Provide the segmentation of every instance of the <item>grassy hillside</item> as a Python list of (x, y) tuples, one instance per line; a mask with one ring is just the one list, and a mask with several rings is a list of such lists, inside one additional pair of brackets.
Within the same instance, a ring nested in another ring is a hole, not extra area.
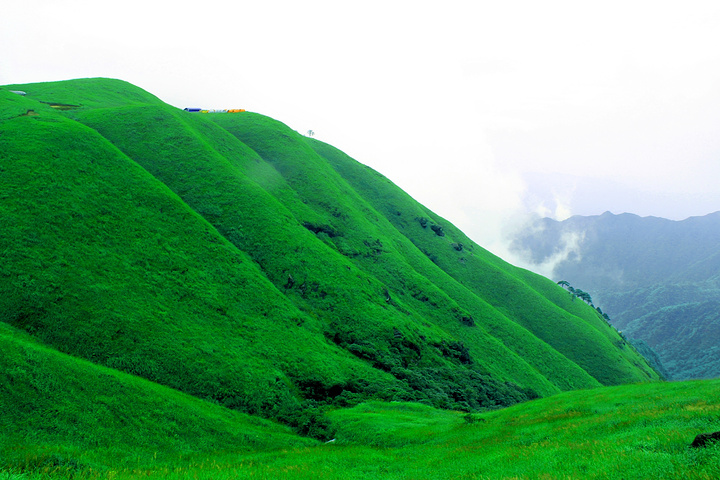
[[(203, 456), (213, 450), (237, 452), (231, 443), (264, 450), (309, 443), (249, 414), (284, 424), (298, 434), (328, 441), (343, 424), (328, 412), (368, 402), (399, 401), (458, 411), (480, 412), (570, 390), (657, 380), (659, 375), (590, 306), (574, 301), (553, 282), (510, 265), (481, 248), (449, 223), (412, 199), (386, 179), (328, 145), (303, 137), (277, 121), (258, 114), (194, 114), (174, 108), (136, 87), (118, 80), (89, 79), (0, 87), (0, 247), (0, 332), (9, 352), (1, 402), (9, 406), (0, 419), (16, 432), (5, 444), (8, 462), (18, 468), (25, 454), (27, 467), (72, 463), (71, 468), (86, 470), (93, 465), (146, 465), (152, 448)], [(141, 418), (139, 432), (148, 442), (132, 460), (133, 422), (117, 419)], [(117, 445), (90, 432), (119, 432)], [(269, 443), (239, 433), (268, 431)], [(195, 447), (188, 445), (193, 434), (204, 439)], [(43, 463), (50, 453), (66, 459)], [(46, 418), (55, 404), (60, 414)]]
[[(426, 254), (447, 275), (440, 275), (438, 279), (447, 290), (455, 292), (468, 289), (488, 305), (514, 321), (583, 368), (604, 384), (612, 384), (615, 378), (627, 378), (639, 365), (632, 350), (622, 350), (620, 360), (613, 358), (617, 350), (617, 333), (593, 311), (573, 301), (551, 281), (527, 271), (515, 268), (478, 246), (448, 222), (420, 206), (403, 192), (368, 168), (359, 164), (332, 147), (315, 142), (316, 146), (339, 172), (347, 177), (351, 182), (418, 249)], [(577, 348), (582, 343), (598, 345), (598, 349), (592, 352)], [(505, 331), (506, 325), (494, 324), (491, 331)], [(492, 315), (486, 309), (479, 314), (486, 320)], [(512, 341), (512, 334), (508, 333), (505, 342)], [(567, 380), (569, 376), (564, 371), (560, 376)], [(536, 360), (539, 351), (532, 355)], [(597, 350), (609, 353), (599, 354)]]
[[(0, 344), (6, 353), (0, 360), (3, 384), (12, 386), (10, 398), (15, 409), (0, 409), (0, 427), (13, 433), (0, 439), (0, 478), (31, 480), (47, 478), (100, 479), (160, 478), (171, 479), (234, 479), (241, 478), (282, 479), (408, 479), (582, 478), (625, 479), (668, 478), (711, 479), (720, 476), (720, 443), (697, 449), (689, 446), (697, 434), (717, 430), (720, 407), (719, 381), (642, 384), (569, 392), (482, 414), (440, 410), (418, 403), (370, 402), (329, 412), (328, 417), (337, 435), (332, 443), (323, 443), (295, 436), (282, 427), (220, 407), (128, 375), (64, 355), (34, 343), (26, 334), (0, 325)], [(32, 436), (16, 434), (32, 429)]]
[(116, 468), (137, 466), (152, 461), (164, 464), (208, 457), (222, 452), (249, 453), (258, 449), (295, 447), (312, 445), (317, 442), (293, 434), (288, 428), (198, 399), (148, 381), (63, 354), (38, 344), (27, 335), (0, 322), (0, 381), (4, 387), (0, 402), (0, 426), (3, 432), (0, 442), (0, 470), (11, 465), (15, 468), (31, 471), (55, 468), (72, 473), (76, 471), (102, 470), (111, 465)]
[(16, 118), (0, 125), (0, 148), (9, 160), (3, 166), (3, 214), (0, 318), (63, 352), (142, 377), (250, 413), (289, 419), (297, 413), (305, 397), (298, 389), (313, 390), (328, 384), (352, 392), (360, 379), (384, 391), (397, 381), (389, 375), (368, 366), (324, 340), (318, 321), (299, 311), (265, 276), (251, 259), (228, 242), (212, 226), (139, 165), (131, 161), (96, 132), (76, 122), (52, 115)]
[(606, 213), (597, 217), (573, 217), (562, 222), (544, 219), (539, 223), (540, 228), (528, 230), (516, 238), (515, 246), (530, 253), (536, 263), (564, 248), (564, 239), (570, 234), (582, 239), (577, 251), (556, 266), (554, 276), (592, 293), (596, 303), (611, 316), (613, 324), (629, 338), (641, 340), (654, 350), (672, 379), (711, 378), (720, 376), (720, 350), (715, 343), (720, 328), (718, 272), (720, 265), (720, 213), (674, 221), (652, 217), (640, 217), (628, 214), (616, 215)]
[[(11, 87), (28, 91), (26, 98), (10, 94), (2, 134), (6, 225), (2, 238), (7, 254), (2, 285), (4, 320), (62, 351), (249, 412), (283, 418), (285, 409), (299, 410), (305, 401), (357, 401), (370, 397), (424, 401), (437, 406), (470, 409), (506, 404), (563, 390), (657, 378), (634, 351), (622, 348), (622, 340), (590, 310), (569, 302), (553, 284), (498, 260), (382, 178), (330, 147), (303, 137), (277, 121), (255, 114), (194, 115), (169, 106), (134, 86), (115, 80), (93, 79)], [(73, 108), (55, 110), (58, 103)]]
[(711, 479), (720, 475), (720, 443), (697, 449), (689, 446), (697, 434), (717, 430), (720, 407), (720, 381), (641, 384), (570, 392), (482, 414), (440, 410), (418, 403), (370, 402), (327, 413), (335, 434), (334, 441), (327, 444), (295, 435), (287, 428), (207, 402), (148, 381), (57, 352), (39, 344), (27, 334), (0, 323), (0, 381), (4, 387), (0, 399), (0, 426), (5, 434), (0, 439), (0, 479), (36, 480), (48, 478), (89, 479), (170, 478), (353, 479), (591, 478), (624, 479), (666, 478)]

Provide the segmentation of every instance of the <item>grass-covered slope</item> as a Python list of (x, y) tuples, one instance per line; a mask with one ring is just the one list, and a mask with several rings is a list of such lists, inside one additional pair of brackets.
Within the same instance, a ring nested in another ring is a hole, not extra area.
[[(454, 401), (447, 398), (449, 388), (467, 388), (467, 383), (474, 382), (477, 391), (469, 392), (469, 398), (454, 399), (470, 403), (463, 408), (478, 408), (485, 403), (492, 404), (521, 400), (525, 394), (517, 388), (509, 388), (482, 371), (459, 368), (451, 357), (458, 349), (453, 338), (431, 325), (418, 327), (428, 340), (424, 345), (406, 343), (395, 332), (421, 322), (417, 318), (412, 322), (387, 305), (384, 286), (378, 280), (357, 268), (319, 239), (296, 217), (314, 219), (318, 216), (311, 211), (294, 214), (257, 183), (270, 182), (279, 198), (288, 197), (294, 205), (304, 205), (284, 183), (282, 177), (272, 178), (273, 169), (258, 164), (259, 158), (235, 158), (249, 149), (237, 145), (230, 160), (207, 148), (195, 130), (184, 127), (182, 115), (170, 111), (164, 118), (153, 106), (116, 110), (110, 122), (91, 113), (81, 118), (119, 146), (131, 157), (180, 194), (189, 205), (214, 224), (236, 247), (249, 253), (276, 287), (310, 317), (322, 321), (323, 329), (313, 328), (323, 342), (325, 337), (335, 338), (330, 329), (334, 324), (352, 330), (372, 341), (366, 353), (360, 352), (380, 370), (391, 371), (409, 362), (403, 356), (415, 356), (414, 368), (432, 369), (423, 377), (440, 376), (424, 389), (410, 387), (398, 391), (399, 399), (429, 399), (449, 406)], [(352, 386), (328, 382), (328, 377), (319, 376), (312, 396), (324, 400), (330, 390), (352, 394)], [(490, 398), (479, 398), (485, 390), (489, 390)], [(173, 132), (173, 139), (167, 138), (165, 132)], [(216, 135), (229, 143), (232, 139)], [(393, 340), (401, 347), (394, 349)], [(499, 394), (497, 401), (491, 399)]]
[(0, 271), (0, 318), (61, 351), (158, 382), (203, 398), (211, 398), (229, 407), (281, 418), (298, 411), (299, 389), (316, 389), (316, 380), (352, 392), (354, 381), (365, 381), (382, 390), (396, 380), (383, 372), (370, 368), (323, 339), (321, 325), (300, 311), (269, 282), (255, 263), (230, 243), (166, 187), (95, 132), (80, 123), (50, 115), (18, 118), (0, 124), (0, 149), (8, 160), (3, 163), (3, 225), (1, 245), (4, 260)]
[(12, 465), (27, 470), (57, 468), (69, 472), (107, 467), (133, 466), (152, 460), (163, 463), (203, 458), (223, 452), (247, 453), (259, 449), (313, 445), (315, 441), (297, 436), (286, 427), (209, 403), (148, 381), (63, 354), (38, 344), (28, 335), (0, 322), (0, 381), (3, 387), (0, 397), (0, 430), (0, 468)]
[[(636, 367), (645, 368), (633, 351), (618, 339), (617, 332), (592, 310), (569, 297), (550, 280), (510, 265), (478, 246), (448, 222), (424, 208), (379, 174), (359, 164), (335, 148), (313, 141), (317, 150), (326, 157), (331, 164), (355, 186), (373, 206), (440, 269), (446, 275), (438, 275), (426, 261), (416, 268), (422, 268), (454, 294), (468, 290), (496, 311), (490, 313), (487, 308), (479, 313), (486, 323), (498, 312), (521, 326), (522, 330), (536, 336), (605, 384), (611, 384), (622, 378), (637, 375)], [(493, 319), (491, 331), (498, 335), (505, 335), (504, 342), (522, 347), (524, 342), (517, 340), (517, 329)], [(543, 350), (536, 350), (531, 356), (538, 364), (535, 368), (543, 368), (541, 360), (547, 353)], [(597, 347), (591, 351), (578, 346), (589, 343)], [(559, 376), (567, 380), (573, 377), (563, 371)], [(617, 346), (621, 346), (621, 355), (617, 355)], [(636, 379), (641, 380), (644, 375), (640, 374)], [(553, 375), (550, 370), (544, 375)]]
[[(715, 479), (720, 475), (720, 442), (696, 449), (689, 446), (697, 434), (717, 431), (720, 406), (719, 381), (641, 384), (569, 392), (482, 414), (440, 410), (417, 403), (369, 402), (329, 412), (328, 417), (336, 432), (335, 441), (325, 444), (293, 435), (286, 429), (90, 363), (35, 345), (26, 335), (0, 325), (0, 345), (7, 354), (0, 358), (0, 378), (12, 387), (3, 389), (0, 402), (10, 399), (14, 408), (0, 408), (0, 424), (5, 434), (0, 440), (0, 478), (31, 480), (48, 479), (216, 479), (258, 478), (263, 479), (438, 479), (565, 478), (638, 480), (652, 478)], [(18, 436), (17, 431), (33, 435)]]
[(565, 393), (494, 412), (465, 415), (455, 412), (442, 412), (420, 405), (371, 403), (331, 413), (330, 418), (337, 425), (338, 460), (324, 461), (315, 456), (297, 457), (294, 466), (316, 461), (316, 468), (327, 463), (336, 466), (337, 478), (373, 478), (371, 474), (352, 464), (349, 459), (372, 458), (378, 477), (442, 479), (453, 478), (592, 478), (615, 479), (682, 478), (713, 479), (720, 474), (720, 441), (705, 448), (689, 447), (697, 434), (717, 430), (720, 407), (720, 380), (677, 383), (665, 383), (624, 386)]
[[(380, 176), (331, 147), (301, 136), (280, 122), (252, 113), (203, 115), (184, 112), (125, 82), (102, 78), (54, 83), (10, 86), (0, 89), (0, 212), (4, 229), (0, 232), (0, 320), (64, 354), (137, 376), (234, 409), (284, 421), (303, 433), (326, 436), (331, 433), (317, 406), (342, 406), (373, 399), (417, 401), (444, 408), (471, 410), (510, 404), (571, 389), (657, 379), (647, 365), (590, 307), (571, 301), (560, 287), (494, 257)], [(25, 98), (9, 90), (25, 90)]]

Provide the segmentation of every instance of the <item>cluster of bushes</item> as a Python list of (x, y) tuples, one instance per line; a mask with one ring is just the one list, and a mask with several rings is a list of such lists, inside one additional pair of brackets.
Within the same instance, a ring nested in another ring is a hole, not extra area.
[(408, 338), (397, 329), (385, 336), (387, 343), (383, 344), (381, 339), (372, 341), (358, 337), (356, 332), (336, 326), (325, 331), (328, 338), (357, 357), (372, 364), (376, 368), (387, 372), (401, 382), (390, 399), (424, 403), (435, 407), (466, 411), (476, 411), (508, 405), (539, 397), (532, 389), (523, 388), (511, 382), (500, 381), (485, 373), (476, 365), (467, 347), (462, 341), (446, 340), (435, 342), (422, 338), (415, 341)]

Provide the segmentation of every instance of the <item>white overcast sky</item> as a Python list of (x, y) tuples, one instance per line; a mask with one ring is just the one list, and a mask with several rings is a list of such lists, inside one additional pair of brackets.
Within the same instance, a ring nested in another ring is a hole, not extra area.
[(720, 210), (720, 2), (716, 1), (436, 1), (192, 1), (4, 0), (0, 9), (0, 85), (102, 76), (127, 80), (177, 107), (244, 108), (274, 117), (302, 133), (311, 128), (318, 137), (379, 171), (432, 210), (455, 223), (479, 243), (503, 255), (497, 239), (504, 225), (532, 212), (561, 219), (573, 214), (594, 215), (608, 210), (679, 219)]

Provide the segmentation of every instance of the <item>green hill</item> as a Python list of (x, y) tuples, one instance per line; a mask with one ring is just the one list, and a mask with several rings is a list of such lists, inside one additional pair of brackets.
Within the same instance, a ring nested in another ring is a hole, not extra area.
[(562, 249), (568, 234), (582, 239), (573, 253), (555, 266), (554, 276), (591, 292), (596, 304), (610, 313), (613, 324), (630, 338), (639, 340), (654, 350), (671, 379), (713, 378), (720, 376), (720, 350), (716, 341), (720, 327), (718, 275), (720, 236), (720, 213), (674, 221), (653, 217), (641, 217), (629, 214), (613, 215), (608, 212), (602, 215), (589, 217), (575, 216), (561, 222), (543, 218), (535, 228), (529, 228), (514, 240), (515, 249), (529, 252), (534, 262), (540, 263)]
[[(6, 383), (12, 387), (0, 400), (14, 407), (22, 398), (24, 410), (2, 409), (2, 423), (17, 430), (11, 440), (38, 457), (38, 445), (56, 445), (58, 449), (112, 449), (112, 442), (88, 439), (87, 428), (132, 431), (107, 416), (119, 408), (121, 417), (152, 417), (160, 435), (191, 435), (199, 426), (190, 424), (191, 415), (211, 418), (198, 448), (180, 447), (194, 455), (227, 448), (230, 441), (253, 447), (265, 443), (237, 435), (249, 421), (257, 432), (268, 430), (273, 446), (301, 442), (278, 426), (243, 415), (255, 415), (290, 426), (297, 433), (327, 441), (337, 429), (326, 411), (370, 401), (412, 401), (439, 408), (476, 412), (572, 390), (659, 379), (657, 374), (594, 309), (573, 299), (554, 282), (508, 264), (476, 245), (454, 226), (415, 201), (382, 176), (326, 144), (303, 137), (280, 122), (255, 113), (196, 114), (180, 110), (125, 82), (103, 78), (0, 87), (0, 253), (0, 326), (8, 349)], [(59, 404), (58, 420), (32, 431), (33, 415)], [(104, 390), (114, 399), (104, 408), (92, 398)], [(71, 400), (86, 388), (87, 399)], [(160, 406), (166, 397), (177, 409)], [(236, 433), (218, 441), (228, 429)]]
[(210, 403), (143, 379), (66, 355), (38, 344), (28, 336), (0, 322), (0, 344), (3, 354), (0, 360), (0, 377), (3, 387), (0, 422), (3, 434), (0, 440), (0, 471), (10, 465), (30, 471), (53, 466), (72, 471), (107, 468), (109, 458), (114, 466), (142, 464), (152, 458), (160, 462), (190, 461), (199, 455), (203, 458), (225, 451), (247, 454), (259, 449), (296, 447), (314, 445), (316, 441), (297, 436), (286, 427)]
[(327, 416), (336, 431), (334, 440), (328, 444), (292, 435), (287, 428), (182, 394), (162, 386), (53, 351), (0, 324), (0, 377), (11, 393), (4, 390), (2, 399), (14, 407), (0, 409), (0, 479), (39, 480), (49, 478), (122, 480), (136, 478), (191, 479), (283, 478), (290, 479), (346, 479), (561, 478), (635, 479), (658, 478), (712, 479), (720, 476), (720, 442), (701, 448), (689, 447), (698, 434), (718, 430), (719, 381), (705, 381), (641, 384), (568, 392), (490, 412), (472, 414), (438, 409), (416, 403), (370, 402), (331, 411)]

